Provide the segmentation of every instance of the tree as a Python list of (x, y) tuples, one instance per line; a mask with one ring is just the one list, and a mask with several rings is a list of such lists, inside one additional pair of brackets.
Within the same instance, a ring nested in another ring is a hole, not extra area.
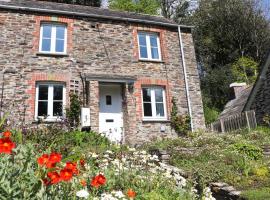
[(155, 0), (109, 0), (109, 6), (111, 9), (125, 11), (140, 13), (148, 14), (153, 15), (157, 15), (158, 13), (159, 6), (157, 1)]
[(175, 21), (179, 23), (184, 21), (190, 14), (188, 9), (189, 7), (189, 1), (185, 0), (158, 0), (158, 2), (160, 6), (162, 16), (169, 19), (173, 19)]
[(61, 3), (73, 4), (82, 5), (89, 6), (100, 7), (101, 5), (101, 0), (44, 0), (47, 1)]
[(262, 62), (270, 46), (270, 36), (269, 23), (263, 14), (262, 10), (254, 0), (202, 0), (199, 7), (192, 17), (191, 21), (195, 27), (194, 32), (194, 36), (195, 44), (199, 66), (202, 66), (204, 73), (202, 80), (203, 97), (209, 107), (214, 107), (221, 111), (230, 97), (229, 90), (229, 84), (237, 80), (232, 71), (233, 66), (242, 56), (242, 55), (251, 59), (258, 63)]
[(236, 80), (236, 81), (241, 82), (245, 82), (248, 84), (252, 84), (255, 82), (257, 75), (258, 65), (259, 64), (252, 59), (247, 57), (240, 57), (232, 66), (232, 73)]

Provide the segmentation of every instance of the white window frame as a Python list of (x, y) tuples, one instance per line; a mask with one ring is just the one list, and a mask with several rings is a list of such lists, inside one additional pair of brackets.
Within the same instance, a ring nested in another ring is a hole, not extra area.
[[(40, 53), (55, 54), (67, 54), (67, 26), (65, 24), (49, 23), (42, 23), (40, 27), (40, 34), (39, 47), (39, 51)], [(45, 25), (50, 25), (52, 27), (51, 38), (50, 51), (42, 51), (43, 27)], [(64, 51), (62, 52), (56, 52), (56, 27), (58, 27), (60, 26), (65, 28), (64, 41)]]
[[(160, 38), (158, 33), (141, 32), (138, 32), (137, 36), (138, 44), (139, 58), (140, 60), (155, 61), (162, 61), (161, 53), (160, 42)], [(154, 36), (157, 37), (157, 41), (158, 51), (159, 59), (154, 59), (152, 58), (151, 49), (150, 36)], [(148, 56), (147, 58), (143, 58), (141, 57), (140, 46), (139, 35), (145, 35), (146, 37), (147, 56)]]
[[(141, 90), (142, 106), (143, 121), (163, 121), (167, 120), (167, 113), (166, 96), (166, 92), (164, 87), (160, 86), (143, 86)], [(144, 107), (143, 94), (143, 90), (144, 88), (151, 89), (151, 102), (152, 116), (144, 116)], [(157, 116), (156, 111), (156, 102), (154, 89), (157, 89), (155, 88), (162, 89), (163, 100), (164, 112), (164, 116)]]
[[(42, 119), (49, 122), (52, 121), (52, 122), (57, 121), (61, 121), (65, 116), (66, 98), (66, 88), (65, 84), (61, 83), (43, 82), (41, 82), (36, 84), (36, 88), (35, 109), (35, 120)], [(63, 86), (63, 116), (53, 116), (53, 91), (54, 93), (53, 88), (55, 86), (58, 85)], [(40, 86), (43, 85), (48, 86), (48, 104), (47, 111), (48, 115), (47, 117), (39, 116), (38, 115), (38, 111), (39, 93), (39, 86)]]

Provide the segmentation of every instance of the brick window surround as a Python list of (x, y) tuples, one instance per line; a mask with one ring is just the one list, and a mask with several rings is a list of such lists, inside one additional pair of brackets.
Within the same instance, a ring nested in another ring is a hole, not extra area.
[(67, 28), (67, 55), (72, 49), (72, 42), (73, 24), (74, 19), (64, 18), (66, 17), (48, 16), (35, 16), (35, 20), (36, 22), (35, 26), (35, 30), (33, 34), (34, 38), (33, 43), (33, 51), (34, 53), (38, 53), (39, 51), (40, 33), (40, 29), (41, 25), (43, 22), (56, 23), (61, 23), (66, 24)]
[[(139, 61), (139, 53), (138, 36), (138, 32), (141, 31), (152, 33), (158, 33), (160, 42), (160, 46), (161, 56), (162, 60), (160, 61), (163, 62), (168, 63), (168, 55), (166, 43), (165, 38), (166, 30), (161, 28), (148, 27), (144, 26), (133, 26), (133, 45), (134, 43), (133, 54), (134, 58)], [(153, 62), (157, 62), (159, 61), (155, 61)]]
[(30, 112), (33, 119), (35, 118), (35, 107), (36, 89), (36, 84), (39, 82), (53, 82), (64, 83), (66, 88), (66, 99), (67, 105), (69, 101), (68, 101), (70, 86), (70, 76), (69, 74), (57, 73), (50, 74), (46, 73), (35, 73), (31, 75), (31, 79), (29, 80), (28, 81), (28, 85), (31, 87), (29, 88), (31, 89), (27, 90), (27, 94), (30, 96), (28, 102), (29, 108), (29, 112)]
[(143, 121), (142, 99), (142, 95), (141, 91), (143, 86), (159, 86), (164, 87), (166, 96), (166, 102), (167, 118), (169, 121), (170, 117), (171, 109), (172, 105), (171, 101), (172, 101), (171, 91), (171, 87), (169, 82), (167, 80), (161, 79), (144, 78), (137, 80), (134, 85), (134, 90), (135, 88), (134, 95), (136, 99), (136, 116), (139, 121)]

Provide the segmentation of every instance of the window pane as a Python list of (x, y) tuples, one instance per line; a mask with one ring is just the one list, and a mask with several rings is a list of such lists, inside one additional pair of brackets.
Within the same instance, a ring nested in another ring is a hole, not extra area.
[(50, 51), (51, 49), (51, 39), (42, 39), (42, 51)]
[(151, 47), (158, 47), (157, 38), (157, 36), (150, 36), (150, 41)]
[(63, 103), (61, 102), (54, 102), (53, 105), (53, 116), (62, 116), (63, 114)]
[(48, 114), (47, 115), (48, 102), (46, 101), (44, 102), (38, 102), (38, 116), (47, 116)]
[(55, 49), (56, 47), (56, 52), (64, 52), (64, 40), (56, 40), (56, 46)]
[(159, 59), (159, 55), (158, 48), (151, 48), (151, 51), (152, 59)]
[(44, 25), (42, 26), (43, 28), (43, 38), (51, 38), (52, 28), (52, 26), (50, 25)]
[(142, 34), (139, 34), (139, 45), (146, 46), (146, 35)]
[(63, 100), (63, 86), (59, 85), (55, 85), (54, 88), (53, 100)]
[(161, 88), (155, 88), (155, 98), (156, 102), (163, 102), (163, 89)]
[(141, 45), (140, 50), (140, 57), (143, 58), (148, 58), (147, 49), (146, 47), (142, 47)]
[(165, 116), (164, 113), (164, 107), (163, 103), (156, 103), (156, 115), (160, 117), (164, 117)]
[(107, 95), (106, 98), (106, 105), (112, 105), (112, 97), (109, 95)]
[(148, 88), (143, 88), (143, 102), (151, 102), (151, 90)]
[(59, 39), (65, 39), (65, 27), (63, 26), (56, 26), (56, 38)]
[(39, 95), (38, 100), (48, 100), (48, 86), (46, 85), (40, 85), (39, 88)]
[(151, 103), (144, 103), (144, 116), (152, 116), (152, 110)]

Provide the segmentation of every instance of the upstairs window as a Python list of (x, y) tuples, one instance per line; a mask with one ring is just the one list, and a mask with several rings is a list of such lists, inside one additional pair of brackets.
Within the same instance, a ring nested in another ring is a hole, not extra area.
[(160, 43), (159, 36), (158, 34), (152, 33), (139, 32), (138, 34), (139, 50), (139, 58), (142, 60), (150, 60), (161, 61)]
[(65, 101), (65, 88), (63, 84), (43, 83), (38, 83), (36, 89), (36, 118), (43, 118), (46, 120), (55, 120), (60, 117), (63, 117), (63, 113)]
[(49, 24), (45, 23), (41, 25), (40, 36), (40, 38), (39, 51), (43, 53), (62, 54), (66, 54), (67, 36), (67, 29), (65, 25), (57, 24)]
[(143, 104), (143, 116), (145, 120), (149, 119), (150, 120), (165, 120), (166, 118), (166, 110), (165, 91), (164, 89), (165, 88), (156, 86), (157, 87), (144, 87), (142, 88)]

